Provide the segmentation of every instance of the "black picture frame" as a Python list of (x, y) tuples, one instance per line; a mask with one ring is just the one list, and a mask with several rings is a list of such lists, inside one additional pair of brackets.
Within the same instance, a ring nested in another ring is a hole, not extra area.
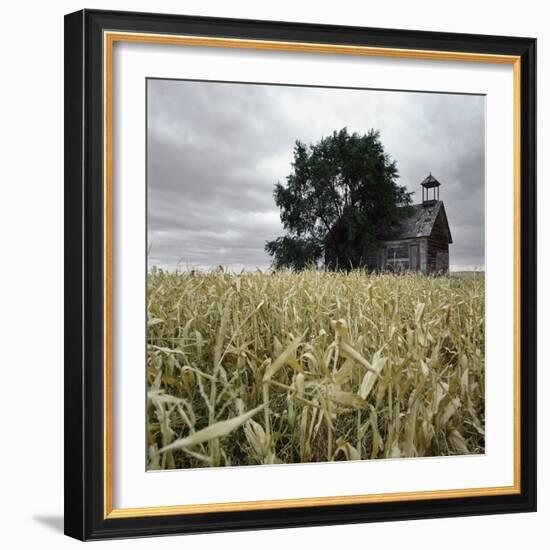
[[(536, 511), (536, 99), (536, 39), (526, 38), (335, 26), (143, 13), (84, 10), (65, 16), (65, 528), (65, 534), (81, 540), (305, 526)], [(521, 437), (520, 446), (520, 490), (516, 494), (398, 501), (172, 515), (108, 518), (105, 513), (104, 428), (104, 239), (103, 176), (104, 164), (103, 87), (104, 83), (103, 32), (113, 31), (359, 46), (412, 50), (518, 56), (521, 69), (520, 184), (520, 309), (518, 313), (520, 328), (520, 377), (519, 384)]]

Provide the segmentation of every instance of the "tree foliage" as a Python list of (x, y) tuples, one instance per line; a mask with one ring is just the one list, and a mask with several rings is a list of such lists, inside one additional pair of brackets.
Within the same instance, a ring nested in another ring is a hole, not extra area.
[(347, 269), (368, 266), (366, 259), (369, 252), (375, 251), (381, 239), (391, 234), (402, 219), (410, 213), (411, 194), (404, 187), (397, 184), (398, 174), (396, 163), (385, 153), (378, 130), (371, 130), (366, 134), (350, 133), (344, 128), (308, 147), (300, 141), (295, 142), (292, 170), (285, 184), (277, 183), (274, 190), (275, 203), (280, 209), (280, 216), (286, 235), (266, 243), (266, 250), (273, 258), (274, 268), (287, 267), (300, 269), (323, 260), (327, 267), (333, 269)]

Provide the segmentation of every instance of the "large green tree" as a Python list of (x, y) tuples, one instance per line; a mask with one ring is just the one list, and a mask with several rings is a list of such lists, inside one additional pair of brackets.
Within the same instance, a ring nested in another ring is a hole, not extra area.
[(378, 130), (370, 130), (367, 134), (349, 133), (346, 127), (310, 146), (296, 140), (291, 172), (285, 185), (277, 183), (274, 190), (275, 203), (280, 209), (280, 218), (287, 234), (267, 243), (265, 247), (268, 253), (273, 256), (274, 268), (288, 267), (298, 269), (323, 261), (328, 268), (349, 269), (368, 266), (367, 257), (376, 251), (380, 240), (390, 235), (404, 217), (410, 215), (411, 194), (404, 187), (397, 184), (398, 174), (396, 163), (384, 150)]

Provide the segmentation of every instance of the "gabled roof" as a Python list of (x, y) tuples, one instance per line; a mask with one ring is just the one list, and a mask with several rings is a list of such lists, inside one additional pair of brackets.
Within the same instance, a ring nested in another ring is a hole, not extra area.
[(448, 236), (448, 242), (453, 243), (452, 238), (443, 202), (434, 200), (419, 204), (411, 205), (413, 212), (411, 216), (404, 220), (398, 230), (392, 237), (392, 239), (400, 239), (424, 237), (429, 237), (432, 233), (433, 228), (440, 213), (443, 218), (443, 222), (446, 228)]

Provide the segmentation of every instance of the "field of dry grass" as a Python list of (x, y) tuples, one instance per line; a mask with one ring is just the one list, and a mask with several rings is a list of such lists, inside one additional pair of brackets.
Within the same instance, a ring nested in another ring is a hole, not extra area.
[(170, 273), (152, 269), (148, 281), (148, 468), (155, 469), (349, 460), (484, 453), (484, 276), (481, 272), (467, 277), (425, 277), (417, 274), (373, 275), (360, 271), (341, 273), (318, 271), (232, 274), (223, 271)]

